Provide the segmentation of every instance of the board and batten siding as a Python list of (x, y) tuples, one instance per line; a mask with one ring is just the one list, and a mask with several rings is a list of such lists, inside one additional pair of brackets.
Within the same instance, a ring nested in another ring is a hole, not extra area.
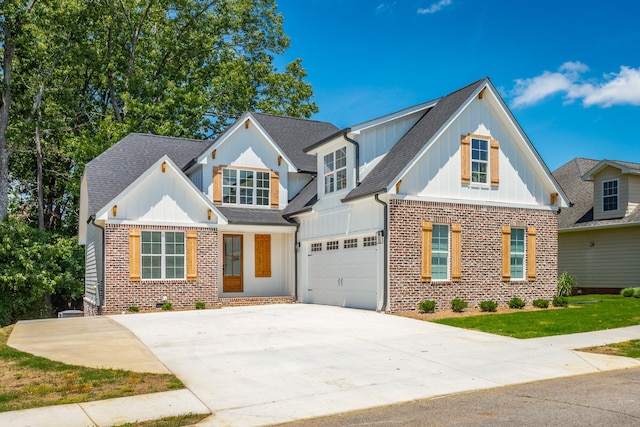
[(415, 124), (424, 113), (423, 111), (396, 119), (383, 124), (362, 130), (359, 134), (352, 136), (360, 144), (360, 180), (364, 179), (369, 172), (373, 169), (384, 156)]
[(87, 224), (87, 239), (85, 247), (85, 293), (84, 298), (93, 304), (98, 304), (97, 293), (100, 283), (104, 281), (104, 267), (103, 262), (104, 258), (103, 245), (103, 237), (101, 229), (92, 224)]
[(640, 225), (630, 227), (612, 228), (559, 232), (559, 243), (558, 268), (559, 274), (566, 272), (576, 277), (578, 288), (620, 288), (640, 286)]
[[(399, 188), (398, 194), (412, 196), (472, 201), (544, 206), (549, 204), (550, 194), (556, 191), (548, 178), (544, 176), (537, 164), (534, 155), (529, 151), (514, 127), (497, 111), (498, 105), (494, 99), (486, 96), (481, 100), (475, 98), (459, 116), (431, 146), (426, 152), (406, 173)], [(469, 134), (481, 134), (499, 141), (499, 185), (495, 187), (477, 184), (461, 185), (461, 136)]]

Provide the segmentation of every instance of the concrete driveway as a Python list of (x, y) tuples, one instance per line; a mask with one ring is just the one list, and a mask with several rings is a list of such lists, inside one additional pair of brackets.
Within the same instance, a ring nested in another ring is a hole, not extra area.
[[(571, 351), (562, 338), (519, 340), (367, 311), (317, 305), (296, 304), (231, 308), (215, 310), (116, 316), (110, 317), (132, 331), (214, 414), (200, 425), (215, 426), (258, 426), (314, 417), (449, 394), (574, 375), (640, 366), (637, 360)], [(598, 335), (580, 334), (581, 338), (572, 340), (573, 348), (640, 338), (640, 327), (631, 327)]]

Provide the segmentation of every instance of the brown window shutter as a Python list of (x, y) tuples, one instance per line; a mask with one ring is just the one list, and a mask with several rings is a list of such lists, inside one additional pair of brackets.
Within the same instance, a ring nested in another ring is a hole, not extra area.
[(141, 269), (140, 265), (141, 253), (141, 249), (140, 238), (141, 234), (140, 229), (129, 229), (129, 259), (130, 281), (141, 281)]
[(471, 161), (470, 136), (466, 136), (461, 139), (461, 180), (462, 184), (470, 184), (471, 180)]
[(490, 164), (490, 168), (491, 186), (495, 187), (499, 186), (499, 141), (491, 138), (490, 145), (490, 158), (489, 160)]
[(423, 282), (430, 282), (432, 275), (432, 232), (433, 228), (431, 222), (423, 222), (422, 227), (422, 260), (421, 278)]
[(271, 171), (270, 176), (271, 176), (270, 181), (270, 203), (272, 208), (279, 208), (279, 176), (275, 171)]
[(213, 204), (222, 204), (222, 167), (217, 166), (213, 168)]
[(451, 282), (461, 282), (461, 223), (452, 223), (451, 226)]
[(527, 228), (527, 246), (526, 250), (527, 262), (527, 281), (535, 281), (536, 279), (536, 228), (532, 226)]
[(511, 278), (510, 271), (511, 256), (510, 249), (510, 242), (511, 226), (503, 226), (502, 229), (502, 281), (510, 281)]
[(197, 280), (197, 230), (188, 230), (186, 233), (186, 260), (187, 280)]
[(257, 234), (255, 236), (255, 277), (271, 277), (271, 235)]

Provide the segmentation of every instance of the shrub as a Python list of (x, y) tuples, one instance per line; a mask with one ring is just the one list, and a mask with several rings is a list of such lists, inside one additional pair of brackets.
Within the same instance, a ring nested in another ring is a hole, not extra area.
[(634, 290), (633, 297), (636, 298), (640, 298), (640, 287), (636, 288), (634, 288)]
[(434, 311), (436, 306), (436, 302), (432, 300), (422, 300), (418, 305), (418, 307), (420, 311), (425, 313), (429, 313)]
[(206, 307), (205, 303), (199, 301), (195, 303), (195, 308), (198, 310), (205, 309)]
[(129, 313), (130, 312), (139, 312), (139, 307), (134, 305), (130, 306), (128, 308)]
[(173, 306), (171, 302), (166, 302), (162, 304), (162, 310), (165, 311), (169, 311), (173, 310)]
[(480, 302), (479, 306), (482, 312), (495, 312), (497, 311), (498, 303), (492, 300), (486, 300), (488, 301), (484, 301)]
[(567, 307), (568, 305), (568, 297), (564, 296), (554, 296), (552, 301), (552, 305), (555, 307)]
[(513, 309), (521, 309), (526, 305), (524, 301), (521, 299), (517, 297), (514, 297), (508, 302), (508, 306)]
[(557, 296), (563, 296), (567, 297), (572, 295), (572, 290), (577, 284), (575, 277), (564, 271), (560, 276), (558, 280), (557, 289)]
[(537, 299), (532, 302), (532, 304), (533, 306), (539, 308), (544, 308), (542, 309), (548, 308), (549, 304), (549, 300), (543, 299)]
[(624, 297), (633, 297), (635, 289), (633, 288), (625, 288), (621, 290), (621, 295)]
[(455, 312), (461, 312), (468, 307), (468, 303), (465, 300), (457, 298), (451, 301), (451, 309)]

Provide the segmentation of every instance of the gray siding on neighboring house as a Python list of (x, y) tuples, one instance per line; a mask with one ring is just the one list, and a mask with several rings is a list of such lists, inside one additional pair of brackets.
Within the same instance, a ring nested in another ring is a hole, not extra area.
[(92, 224), (88, 224), (87, 229), (87, 241), (85, 247), (85, 297), (85, 308), (92, 310), (96, 309), (99, 302), (97, 292), (99, 288), (99, 284), (104, 282), (104, 271), (103, 234), (101, 229)]
[[(598, 173), (594, 180), (594, 220), (620, 218), (625, 216), (629, 197), (628, 175), (621, 175), (620, 170), (612, 167), (608, 167)], [(603, 181), (618, 180), (618, 209), (610, 211), (603, 211)]]
[(640, 225), (627, 227), (581, 230), (577, 232), (559, 232), (559, 252), (558, 261), (559, 273), (567, 272), (576, 277), (578, 289), (583, 288), (615, 289), (640, 286)]

